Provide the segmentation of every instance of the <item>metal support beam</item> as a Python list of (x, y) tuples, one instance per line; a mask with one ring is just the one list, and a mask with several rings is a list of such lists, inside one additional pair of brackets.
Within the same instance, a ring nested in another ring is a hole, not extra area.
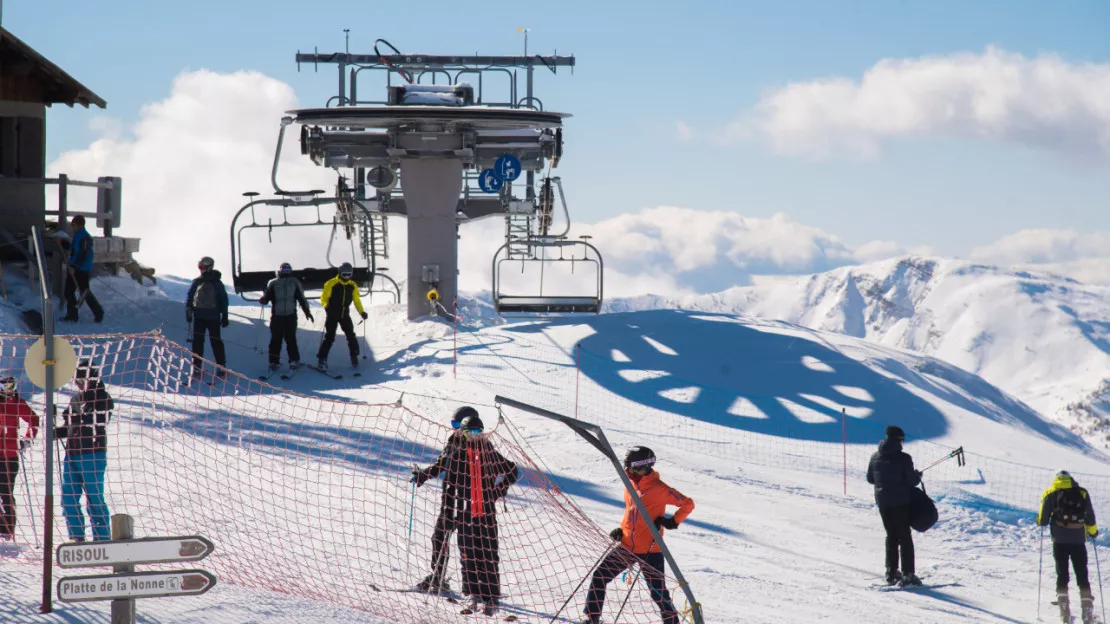
[(695, 624), (704, 624), (700, 603), (695, 598), (691, 589), (653, 522), (647, 510), (602, 430), (599, 426), (498, 395), (495, 398), (495, 404), (509, 406), (542, 417), (562, 422), (606, 456), (612, 463), (653, 538), (667, 561), (691, 607), (691, 614)]
[(297, 52), (295, 59), (297, 63), (355, 65), (410, 67), (465, 68), (474, 67), (516, 67), (523, 68), (535, 63), (553, 69), (559, 67), (573, 67), (575, 63), (575, 56), (544, 56), (540, 55), (524, 56), (470, 56), (414, 54), (390, 55), (333, 53), (328, 54)]

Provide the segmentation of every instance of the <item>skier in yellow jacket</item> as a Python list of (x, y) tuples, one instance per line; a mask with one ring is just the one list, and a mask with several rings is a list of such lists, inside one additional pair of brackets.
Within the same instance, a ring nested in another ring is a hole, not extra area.
[(1065, 622), (1070, 618), (1068, 598), (1069, 570), (1069, 560), (1072, 565), (1080, 591), (1084, 623), (1093, 621), (1093, 599), (1089, 579), (1086, 540), (1097, 537), (1098, 529), (1094, 510), (1090, 496), (1086, 489), (1081, 487), (1067, 471), (1061, 470), (1057, 474), (1051, 486), (1044, 491), (1036, 521), (1039, 526), (1049, 526), (1053, 545), (1053, 554), (1057, 575), (1057, 602)]
[(324, 284), (321, 297), (321, 304), (326, 313), (325, 334), (317, 354), (317, 368), (326, 372), (328, 355), (335, 338), (337, 325), (342, 328), (347, 340), (352, 366), (358, 367), (360, 349), (350, 314), (350, 306), (352, 302), (364, 321), (369, 317), (364, 310), (360, 298), (357, 284), (352, 280), (353, 268), (351, 264), (345, 262), (339, 267), (338, 275)]

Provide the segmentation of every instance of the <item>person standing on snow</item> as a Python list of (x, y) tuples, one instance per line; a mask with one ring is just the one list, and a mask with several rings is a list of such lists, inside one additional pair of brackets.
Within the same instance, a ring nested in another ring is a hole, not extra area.
[(226, 377), (226, 363), (225, 348), (221, 336), (221, 329), (229, 326), (228, 305), (228, 296), (219, 271), (214, 269), (214, 260), (210, 257), (205, 256), (197, 263), (201, 274), (193, 280), (186, 298), (186, 317), (193, 327), (192, 334), (193, 364), (192, 377), (199, 377), (203, 369), (204, 342), (205, 332), (209, 334), (212, 349), (216, 363), (219, 367), (216, 372), (217, 377)]
[[(625, 510), (620, 527), (610, 532), (610, 538), (619, 543), (624, 549), (614, 548), (597, 567), (592, 576), (585, 607), (586, 618), (581, 624), (598, 624), (604, 604), (607, 584), (633, 564), (638, 563), (650, 589), (651, 597), (658, 607), (664, 624), (678, 624), (679, 618), (665, 583), (664, 556), (633, 501), (631, 494), (625, 491)], [(635, 446), (626, 453), (624, 467), (627, 475), (635, 487), (638, 495), (661, 536), (665, 529), (675, 530), (689, 515), (696, 506), (693, 500), (665, 484), (653, 469), (657, 457), (652, 450), (643, 446)], [(673, 516), (666, 516), (667, 505), (679, 507)]]
[(115, 403), (99, 379), (99, 371), (87, 360), (82, 360), (76, 370), (74, 381), (79, 391), (71, 400), (69, 407), (63, 413), (63, 425), (55, 428), (55, 438), (66, 440), (61, 489), (61, 502), (70, 539), (79, 542), (85, 541), (85, 522), (81, 507), (82, 494), (87, 498), (88, 514), (94, 540), (105, 541), (110, 539), (110, 515), (104, 496), (104, 481), (107, 462), (107, 426)]
[(347, 340), (352, 367), (358, 367), (360, 350), (350, 314), (350, 306), (352, 302), (364, 321), (369, 317), (364, 310), (359, 295), (358, 285), (352, 280), (353, 268), (350, 263), (345, 262), (339, 267), (337, 276), (329, 280), (324, 284), (321, 296), (321, 304), (326, 313), (325, 334), (317, 354), (317, 367), (322, 371), (327, 371), (327, 358), (335, 338), (337, 326), (342, 328)]
[[(912, 585), (922, 585), (915, 573), (915, 553), (910, 524), (910, 491), (921, 481), (921, 473), (915, 470), (911, 456), (901, 450), (905, 435), (900, 427), (890, 425), (885, 430), (886, 438), (878, 443), (878, 451), (871, 456), (866, 475), (867, 482), (874, 485), (874, 495), (886, 534), (885, 564), (887, 584)], [(899, 571), (899, 551), (901, 555), (901, 571)]]
[[(85, 217), (78, 215), (73, 217), (71, 224), (74, 231), (71, 244), (70, 259), (68, 266), (69, 277), (66, 282), (64, 295), (67, 303), (67, 312), (63, 320), (75, 322), (79, 320), (78, 310), (81, 301), (87, 303), (94, 315), (94, 322), (99, 323), (103, 322), (104, 311), (97, 299), (90, 289), (90, 283), (94, 254), (92, 237), (85, 228)], [(78, 300), (78, 290), (81, 294)]]
[(450, 549), (449, 541), (451, 533), (455, 530), (461, 508), (458, 490), (461, 484), (457, 480), (463, 476), (460, 466), (455, 466), (454, 462), (459, 461), (459, 450), (466, 448), (466, 438), (461, 429), (462, 421), (469, 416), (478, 416), (477, 410), (469, 406), (463, 406), (454, 413), (451, 423), (453, 430), (442, 452), (435, 462), (426, 468), (414, 470), (412, 480), (418, 488), (428, 480), (445, 473), (442, 489), (441, 504), (432, 537), (432, 572), (416, 586), (419, 591), (435, 594), (447, 594), (451, 591), (445, 576), (445, 571), (449, 561)]
[(265, 305), (272, 302), (271, 317), (271, 339), (269, 347), (269, 370), (275, 373), (280, 367), (281, 344), (285, 341), (291, 370), (301, 367), (299, 349), (296, 338), (297, 322), (296, 310), (298, 303), (310, 323), (314, 321), (300, 281), (292, 275), (292, 266), (288, 263), (282, 263), (277, 273), (277, 277), (268, 284), (264, 294), (259, 300), (260, 304)]
[[(16, 524), (16, 500), (14, 496), (15, 482), (20, 466), (20, 459), (24, 450), (30, 445), (38, 430), (39, 418), (25, 401), (18, 395), (16, 381), (13, 377), (0, 378), (0, 540), (14, 540)], [(29, 425), (26, 435), (21, 440), (18, 434), (21, 419)]]
[(1049, 525), (1057, 576), (1056, 588), (1060, 610), (1066, 613), (1068, 605), (1069, 560), (1073, 566), (1084, 613), (1084, 622), (1087, 622), (1093, 607), (1093, 599), (1088, 574), (1088, 557), (1085, 543), (1088, 536), (1093, 540), (1098, 534), (1095, 514), (1089, 493), (1076, 482), (1067, 471), (1061, 470), (1057, 474), (1051, 486), (1044, 491), (1036, 521), (1039, 526)]

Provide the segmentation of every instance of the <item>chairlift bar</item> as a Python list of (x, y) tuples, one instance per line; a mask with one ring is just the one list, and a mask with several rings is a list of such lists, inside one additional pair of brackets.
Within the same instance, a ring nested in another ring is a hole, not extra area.
[(406, 68), (422, 68), (426, 67), (441, 68), (502, 67), (525, 68), (540, 65), (550, 67), (575, 67), (575, 56), (544, 56), (540, 55), (520, 56), (467, 56), (411, 54), (395, 55), (355, 54), (339, 53), (323, 54), (297, 52), (295, 59), (297, 63), (352, 65), (365, 65)]
[[(8, 177), (0, 175), (0, 183), (34, 184), (41, 185), (57, 185), (61, 184), (61, 178), (18, 178)], [(88, 182), (70, 179), (67, 178), (65, 184), (69, 186), (76, 186), (94, 188), (112, 189), (116, 186), (111, 182)]]

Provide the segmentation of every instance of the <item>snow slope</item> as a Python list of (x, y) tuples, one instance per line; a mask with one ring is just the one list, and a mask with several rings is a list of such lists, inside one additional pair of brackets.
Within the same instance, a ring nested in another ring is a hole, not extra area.
[(1110, 440), (1110, 374), (1110, 287), (1085, 284), (1054, 275), (1011, 270), (950, 259), (906, 257), (865, 265), (841, 268), (812, 276), (766, 279), (755, 285), (712, 294), (675, 299), (646, 297), (610, 302), (610, 311), (658, 308), (680, 308), (781, 319), (798, 325), (854, 336), (885, 345), (911, 349), (943, 360), (981, 377), (1104, 448)]
[[(601, 424), (617, 450), (636, 442), (656, 449), (661, 476), (699, 503), (689, 521), (666, 537), (710, 622), (1032, 622), (1037, 611), (1038, 543), (1031, 512), (1056, 467), (1066, 467), (1093, 491), (1101, 516), (1110, 517), (1103, 492), (1110, 492), (1104, 455), (1070, 432), (976, 376), (930, 357), (841, 335), (746, 316), (658, 310), (484, 327), (482, 306), (473, 302), (457, 337), (442, 319), (408, 323), (396, 306), (375, 306), (366, 337), (374, 360), (365, 378), (338, 382), (303, 373), (286, 384), (289, 393), (374, 402), (398, 400), (436, 420), (463, 400), (472, 401), (489, 416), (496, 393)], [(939, 501), (942, 521), (930, 532), (917, 535), (919, 570), (931, 586), (914, 591), (888, 592), (873, 588), (882, 570), (882, 529), (862, 473), (884, 424), (901, 424), (913, 438), (907, 447), (921, 467), (957, 445), (966, 448), (967, 466), (948, 460), (926, 473), (930, 491)], [(604, 532), (620, 520), (622, 491), (612, 467), (562, 425), (512, 408), (503, 414), (556, 482)], [(145, 622), (379, 622), (368, 613), (340, 606), (348, 597), (337, 595), (334, 601), (293, 599), (278, 593), (223, 584), (200, 598), (140, 601)], [(103, 326), (81, 323), (68, 328), (77, 332), (164, 330), (171, 337), (181, 338), (183, 280), (164, 279), (156, 289), (117, 278), (93, 282), (109, 313)], [(0, 558), (0, 613), (13, 622), (108, 621), (107, 604), (57, 605), (54, 616), (37, 616), (39, 571), (19, 553)], [(257, 350), (263, 326), (257, 306), (235, 305), (229, 334), (229, 365), (252, 377), (265, 366)], [(238, 450), (231, 474), (262, 465), (249, 448)], [(155, 436), (155, 431), (124, 419), (110, 435)], [(318, 331), (305, 326), (299, 338), (304, 351), (314, 346)], [(241, 500), (254, 501), (267, 495), (247, 489)], [(566, 578), (568, 594), (581, 579)], [(458, 379), (451, 374), (457, 352)]]

